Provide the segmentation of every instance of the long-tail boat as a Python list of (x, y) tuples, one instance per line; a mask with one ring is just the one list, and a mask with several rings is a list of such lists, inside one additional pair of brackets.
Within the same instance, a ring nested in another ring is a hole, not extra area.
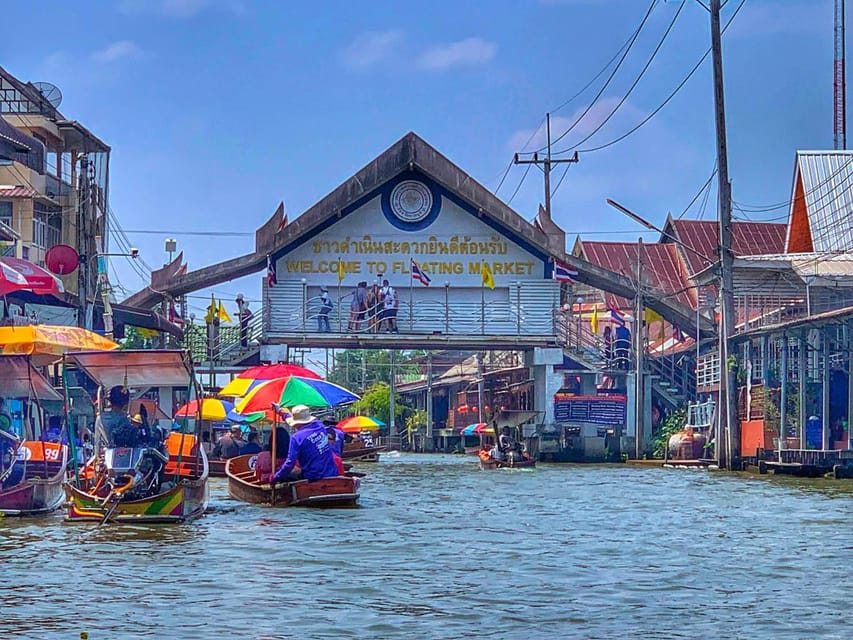
[(524, 454), (518, 454), (512, 451), (508, 452), (505, 460), (501, 460), (495, 459), (487, 449), (481, 449), (478, 453), (479, 464), (481, 469), (486, 470), (492, 470), (502, 468), (535, 468), (536, 460)]
[(64, 494), (62, 487), (65, 476), (69, 448), (61, 443), (40, 441), (35, 428), (44, 424), (44, 415), (40, 405), (41, 401), (62, 402), (62, 397), (34, 367), (27, 356), (19, 355), (0, 356), (0, 393), (6, 398), (15, 398), (26, 402), (29, 419), (25, 421), (24, 432), (28, 439), (16, 440), (13, 433), (5, 432), (0, 436), (0, 514), (20, 516), (37, 515), (51, 512), (62, 506)]
[[(208, 462), (198, 435), (173, 431), (162, 442), (152, 441), (131, 446), (106, 447), (75, 472), (73, 480), (64, 485), (68, 501), (67, 521), (143, 523), (181, 522), (203, 515), (208, 501)], [(152, 387), (188, 388), (198, 393), (190, 359), (184, 351), (123, 351), (104, 354), (91, 352), (66, 354), (65, 366), (81, 370), (103, 389), (121, 385), (140, 393)]]
[(244, 502), (280, 507), (302, 506), (309, 507), (351, 507), (356, 505), (358, 500), (359, 477), (339, 476), (314, 481), (302, 480), (273, 486), (259, 481), (256, 476), (254, 465), (258, 454), (248, 454), (229, 459), (226, 465), (226, 473), (228, 477), (228, 493), (232, 498)]

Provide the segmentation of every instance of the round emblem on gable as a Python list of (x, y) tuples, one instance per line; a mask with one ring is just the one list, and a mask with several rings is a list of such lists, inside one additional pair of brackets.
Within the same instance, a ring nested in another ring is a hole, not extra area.
[(390, 207), (394, 215), (402, 221), (410, 223), (420, 222), (428, 216), (432, 208), (433, 198), (431, 191), (425, 184), (412, 180), (406, 180), (395, 186), (390, 195)]

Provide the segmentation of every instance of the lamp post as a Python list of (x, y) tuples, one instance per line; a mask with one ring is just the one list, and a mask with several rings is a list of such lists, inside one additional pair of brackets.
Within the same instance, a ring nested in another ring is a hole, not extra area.
[[(89, 261), (97, 261), (98, 285), (101, 295), (104, 309), (103, 313), (104, 333), (107, 338), (112, 339), (114, 334), (113, 317), (110, 299), (110, 295), (112, 291), (109, 281), (106, 258), (112, 256), (129, 257), (135, 260), (139, 255), (139, 251), (135, 248), (131, 248), (129, 253), (103, 253), (103, 240), (102, 236), (95, 236), (96, 254), (90, 257)], [(83, 304), (85, 310), (86, 302), (84, 299)]]

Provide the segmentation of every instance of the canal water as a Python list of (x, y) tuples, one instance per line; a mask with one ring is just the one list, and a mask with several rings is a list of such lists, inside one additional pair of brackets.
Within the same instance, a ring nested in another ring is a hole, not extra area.
[(480, 472), (471, 457), (388, 454), (377, 464), (364, 464), (361, 508), (335, 511), (270, 509), (236, 503), (227, 497), (225, 480), (211, 480), (211, 513), (183, 526), (108, 526), (100, 529), (62, 523), (60, 516), (34, 520), (0, 520), (0, 638), (77, 638), (85, 631), (90, 639), (139, 638), (177, 639), (382, 638), (848, 638), (853, 637), (850, 609), (853, 596), (853, 489), (848, 482), (790, 481), (695, 471), (615, 466), (544, 465), (534, 470)]

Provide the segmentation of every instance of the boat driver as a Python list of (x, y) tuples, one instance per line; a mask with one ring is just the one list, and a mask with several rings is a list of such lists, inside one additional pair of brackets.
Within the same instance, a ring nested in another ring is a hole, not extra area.
[(135, 439), (136, 429), (132, 424), (127, 412), (129, 403), (129, 392), (123, 385), (118, 385), (111, 388), (108, 395), (110, 410), (102, 411), (95, 422), (95, 448), (97, 452), (105, 443), (107, 447), (126, 446), (135, 446), (135, 442), (129, 442)]
[[(286, 420), (290, 427), (298, 430), (291, 436), (287, 457), (284, 463), (270, 478), (270, 484), (305, 479), (313, 481), (338, 476), (338, 469), (334, 459), (333, 450), (328, 438), (325, 425), (311, 413), (309, 407), (302, 405), (297, 405), (292, 408), (292, 416)], [(295, 473), (294, 468), (298, 461), (301, 470)]]

